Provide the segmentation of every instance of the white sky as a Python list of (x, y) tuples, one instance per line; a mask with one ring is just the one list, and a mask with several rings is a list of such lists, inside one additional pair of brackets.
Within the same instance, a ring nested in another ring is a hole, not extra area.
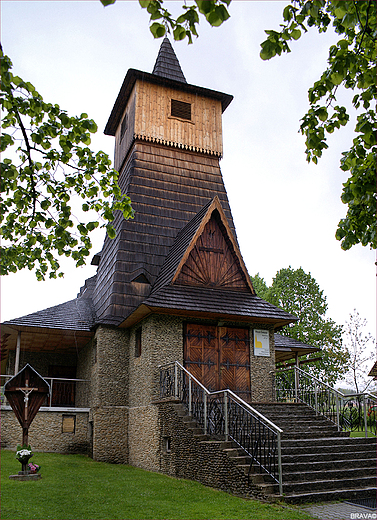
[[(314, 30), (291, 45), (292, 53), (264, 62), (259, 58), (260, 44), (265, 38), (264, 29), (278, 29), (285, 3), (281, 1), (246, 1), (234, 0), (230, 7), (231, 18), (219, 28), (212, 28), (202, 20), (199, 30), (200, 37), (190, 46), (184, 42), (172, 43), (188, 83), (232, 94), (235, 98), (223, 115), (224, 156), (221, 167), (231, 206), (242, 254), (250, 274), (260, 273), (269, 285), (279, 269), (291, 266), (311, 273), (327, 297), (329, 318), (342, 325), (355, 307), (368, 322), (368, 330), (376, 336), (375, 253), (358, 245), (345, 253), (334, 237), (337, 223), (346, 213), (346, 206), (340, 202), (341, 184), (348, 176), (338, 168), (341, 152), (349, 149), (353, 136), (353, 123), (333, 134), (328, 142), (330, 146), (317, 166), (307, 164), (304, 151), (304, 139), (298, 132), (300, 119), (308, 109), (307, 90), (325, 69), (329, 46), (338, 39), (333, 33), (319, 34)], [(15, 74), (32, 83), (48, 102), (57, 103), (72, 116), (85, 112), (98, 123), (99, 131), (92, 141), (92, 149), (101, 149), (113, 156), (114, 140), (102, 133), (128, 68), (151, 72), (162, 40), (154, 40), (148, 28), (149, 15), (134, 1), (118, 0), (115, 5), (104, 8), (99, 0), (71, 1), (1, 1), (1, 38), (4, 51), (13, 61)], [(27, 271), (3, 277), (1, 289), (2, 293), (1, 322), (74, 299), (86, 279), (94, 275), (96, 267), (89, 266), (76, 269), (73, 261), (62, 260), (66, 273), (64, 279), (38, 282), (32, 272)], [(93, 254), (101, 249), (104, 235), (100, 230), (94, 238)], [(349, 104), (352, 94), (345, 94), (341, 101)], [(168, 6), (174, 14), (176, 2), (168, 1)]]

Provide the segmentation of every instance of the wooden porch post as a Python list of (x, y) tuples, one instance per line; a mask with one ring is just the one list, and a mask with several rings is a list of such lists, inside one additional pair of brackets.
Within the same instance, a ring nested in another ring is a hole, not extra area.
[(16, 346), (15, 365), (15, 369), (14, 373), (15, 375), (18, 373), (19, 369), (20, 349), (21, 341), (21, 331), (18, 331), (17, 342)]

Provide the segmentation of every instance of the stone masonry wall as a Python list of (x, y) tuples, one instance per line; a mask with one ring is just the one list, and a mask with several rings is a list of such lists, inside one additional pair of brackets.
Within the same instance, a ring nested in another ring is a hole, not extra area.
[(120, 463), (127, 464), (129, 460), (128, 447), (128, 408), (119, 406), (102, 406), (95, 409), (92, 416), (93, 422), (93, 459), (97, 461), (112, 463)]
[(161, 472), (176, 478), (182, 478), (197, 481), (207, 486), (219, 489), (240, 496), (247, 497), (262, 498), (260, 491), (253, 485), (248, 486), (247, 477), (234, 465), (222, 449), (223, 444), (221, 441), (201, 440), (195, 436), (175, 410), (174, 405), (168, 402), (161, 402), (157, 405), (160, 436), (159, 443), (159, 468)]
[(258, 324), (253, 324), (250, 331), (250, 340), (253, 338), (253, 329), (269, 329), (270, 357), (259, 357), (254, 356), (254, 350), (252, 341), (250, 341), (250, 369), (251, 381), (252, 402), (272, 402), (276, 400), (275, 385), (275, 359), (274, 336), (273, 326), (269, 326), (265, 324), (257, 325)]
[[(29, 443), (35, 451), (67, 453), (89, 453), (90, 445), (89, 418), (89, 412), (65, 411), (56, 411), (44, 410), (41, 408), (29, 428)], [(14, 450), (22, 441), (22, 429), (12, 409), (1, 408), (1, 447)], [(75, 433), (63, 433), (63, 416), (75, 417)]]
[(93, 438), (93, 460), (116, 463), (128, 463), (128, 408), (129, 376), (128, 372), (129, 360), (129, 334), (127, 330), (111, 327), (100, 326), (97, 330), (93, 341), (91, 353), (86, 355), (91, 358), (92, 367), (91, 372), (92, 388), (91, 415)]
[[(183, 332), (182, 319), (174, 317), (154, 315), (145, 319), (139, 324), (131, 329), (130, 336), (130, 361), (129, 426), (128, 430), (129, 446), (129, 463), (133, 465), (144, 469), (158, 471), (159, 465), (158, 460), (159, 442), (158, 419), (157, 409), (152, 403), (159, 395), (159, 370), (157, 366), (175, 361), (183, 362)], [(135, 348), (136, 330), (141, 327), (141, 351), (140, 356), (135, 356)]]

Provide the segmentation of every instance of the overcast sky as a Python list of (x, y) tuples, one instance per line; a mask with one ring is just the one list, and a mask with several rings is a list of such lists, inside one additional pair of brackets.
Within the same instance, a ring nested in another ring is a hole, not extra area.
[[(368, 322), (368, 329), (375, 337), (376, 323), (376, 290), (375, 253), (358, 245), (347, 252), (342, 251), (335, 235), (337, 223), (346, 214), (346, 206), (340, 202), (341, 186), (348, 176), (338, 168), (341, 152), (350, 148), (353, 136), (353, 123), (332, 135), (328, 142), (330, 146), (317, 166), (306, 164), (304, 139), (299, 133), (299, 121), (308, 108), (307, 90), (325, 69), (329, 46), (338, 39), (331, 31), (320, 35), (313, 31), (292, 44), (290, 54), (264, 62), (259, 58), (260, 44), (265, 38), (264, 29), (278, 29), (285, 3), (280, 1), (234, 1), (230, 7), (231, 18), (219, 28), (212, 28), (202, 20), (199, 30), (200, 37), (191, 45), (181, 41), (173, 45), (188, 83), (232, 94), (235, 98), (223, 115), (224, 156), (221, 167), (235, 223), (241, 250), (250, 275), (259, 272), (269, 285), (277, 271), (290, 265), (311, 273), (327, 297), (329, 318), (342, 325), (355, 307)], [(4, 51), (13, 61), (14, 73), (31, 82), (48, 102), (57, 103), (72, 116), (85, 112), (98, 123), (99, 131), (92, 141), (92, 149), (101, 149), (113, 156), (114, 142), (112, 137), (104, 136), (103, 131), (127, 70), (131, 67), (151, 73), (162, 40), (154, 40), (148, 28), (148, 15), (136, 1), (119, 1), (105, 9), (99, 0), (71, 1), (1, 1), (1, 38)], [(95, 267), (89, 266), (76, 269), (72, 261), (62, 261), (65, 271), (65, 279), (37, 282), (32, 272), (22, 272), (2, 278), (1, 322), (74, 299), (84, 281), (95, 274)], [(93, 254), (102, 249), (103, 235), (100, 230), (94, 238)], [(349, 105), (352, 94), (347, 93), (340, 100)], [(169, 1), (168, 6), (174, 14), (177, 3)]]

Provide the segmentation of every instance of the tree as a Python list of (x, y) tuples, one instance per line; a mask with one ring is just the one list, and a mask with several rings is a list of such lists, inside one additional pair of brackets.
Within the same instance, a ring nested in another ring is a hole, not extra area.
[[(342, 346), (342, 327), (326, 316), (327, 306), (326, 298), (315, 279), (301, 268), (295, 270), (290, 267), (278, 271), (273, 279), (272, 285), (263, 292), (263, 299), (300, 318), (298, 322), (287, 326), (281, 333), (306, 344), (321, 348), (321, 361), (314, 362), (306, 365), (305, 370), (329, 384), (334, 384), (346, 371), (345, 365), (349, 357), (348, 353)], [(264, 280), (259, 275), (251, 278), (253, 284), (256, 279), (256, 286), (263, 287)], [(308, 357), (318, 357), (317, 351)]]
[(364, 330), (367, 324), (366, 320), (361, 318), (356, 309), (354, 309), (345, 325), (344, 335), (345, 337), (345, 346), (349, 353), (348, 371), (344, 380), (356, 390), (356, 394), (364, 392), (372, 386), (373, 380), (368, 374), (370, 370), (370, 362), (375, 360), (375, 354), (371, 353), (370, 346), (375, 341), (370, 333), (365, 333)]
[[(84, 265), (91, 246), (90, 233), (99, 226), (100, 221), (110, 237), (115, 237), (115, 230), (112, 224), (116, 211), (121, 211), (126, 219), (133, 216), (129, 198), (121, 194), (118, 184), (118, 172), (112, 168), (108, 155), (101, 151), (94, 153), (89, 147), (91, 134), (97, 131), (96, 123), (85, 114), (72, 118), (56, 104), (46, 103), (31, 83), (25, 81), (11, 72), (12, 62), (1, 50), (1, 103), (3, 132), (0, 149), (2, 153), (0, 217), (2, 243), (1, 250), (1, 275), (27, 268), (36, 270), (37, 279), (44, 279), (48, 272), (50, 278), (63, 275), (57, 256), (73, 257), (77, 266)], [(82, 203), (79, 211), (72, 215), (72, 202), (75, 198)]]
[[(356, 134), (351, 148), (342, 154), (341, 169), (350, 173), (350, 177), (343, 185), (341, 200), (348, 208), (346, 217), (340, 220), (336, 234), (336, 238), (341, 241), (341, 246), (345, 251), (358, 243), (371, 248), (376, 248), (376, 134), (376, 116), (375, 112), (376, 94), (376, 0), (336, 1), (315, 0), (311, 1), (298, 0), (284, 7), (283, 16), (284, 21), (279, 32), (271, 30), (267, 31), (268, 39), (262, 43), (261, 58), (267, 60), (284, 52), (290, 52), (289, 41), (298, 40), (303, 32), (307, 32), (309, 27), (315, 27), (321, 32), (325, 32), (331, 23), (336, 33), (342, 38), (329, 49), (328, 67), (309, 90), (309, 111), (304, 115), (300, 128), (301, 132), (306, 138), (306, 147), (307, 161), (317, 163), (324, 149), (328, 148), (326, 141), (326, 134), (331, 134), (349, 121), (349, 116), (345, 107), (335, 104), (339, 86), (356, 91), (352, 101), (354, 107), (358, 112), (355, 130)], [(365, 111), (358, 110), (362, 106)]]
[(252, 284), (257, 295), (258, 296), (263, 299), (266, 299), (268, 291), (268, 287), (264, 279), (260, 276), (259, 271), (254, 277), (250, 277), (252, 282)]
[[(211, 26), (218, 27), (231, 16), (226, 7), (230, 5), (231, 0), (196, 0), (189, 6), (185, 0), (182, 6), (182, 12), (177, 18), (173, 18), (170, 12), (163, 7), (163, 0), (139, 0), (140, 6), (146, 9), (150, 16), (150, 30), (155, 38), (163, 37), (168, 32), (172, 32), (173, 36), (176, 41), (183, 40), (187, 37), (190, 44), (193, 40), (193, 36), (198, 37), (197, 26), (199, 23), (199, 14), (203, 15)], [(117, 0), (100, 0), (105, 7), (109, 5), (114, 4)]]
[[(352, 103), (357, 112), (356, 136), (350, 149), (342, 154), (340, 166), (343, 171), (349, 172), (350, 176), (343, 186), (341, 201), (348, 206), (346, 216), (339, 221), (335, 236), (341, 243), (342, 249), (347, 250), (357, 243), (376, 249), (376, 188), (375, 184), (376, 170), (376, 117), (375, 113), (376, 91), (376, 0), (294, 0), (283, 9), (283, 23), (280, 31), (266, 30), (267, 40), (261, 43), (261, 58), (267, 60), (284, 52), (290, 52), (289, 42), (297, 40), (311, 27), (315, 27), (321, 33), (326, 31), (331, 24), (341, 38), (337, 44), (329, 48), (328, 67), (309, 90), (309, 110), (301, 120), (300, 131), (306, 138), (306, 153), (308, 162), (318, 163), (324, 149), (328, 148), (326, 136), (348, 123), (349, 115), (345, 107), (336, 104), (336, 96), (340, 86), (355, 91)], [(232, 0), (196, 0), (190, 5), (184, 2), (182, 14), (175, 18), (163, 6), (163, 0), (139, 0), (141, 7), (146, 9), (150, 15), (150, 30), (155, 38), (163, 37), (167, 32), (172, 32), (174, 39), (193, 41), (193, 36), (198, 37), (197, 27), (199, 15), (203, 15), (211, 26), (219, 26), (231, 16), (227, 10)], [(101, 0), (103, 5), (113, 4), (117, 0)], [(361, 105), (365, 111), (360, 112)]]

